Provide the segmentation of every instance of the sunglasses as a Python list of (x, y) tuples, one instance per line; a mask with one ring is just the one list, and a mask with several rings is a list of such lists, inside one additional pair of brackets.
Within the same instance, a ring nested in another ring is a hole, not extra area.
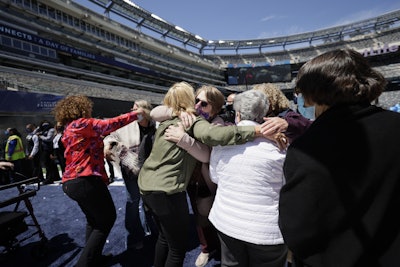
[(207, 107), (208, 103), (205, 101), (201, 100), (197, 98), (195, 99), (196, 103), (200, 102), (202, 103), (200, 103), (201, 107)]

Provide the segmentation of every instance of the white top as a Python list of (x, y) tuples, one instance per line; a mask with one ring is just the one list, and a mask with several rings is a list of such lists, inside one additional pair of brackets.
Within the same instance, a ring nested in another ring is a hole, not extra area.
[[(33, 144), (33, 147), (31, 153), (27, 156), (33, 157), (39, 152), (40, 142), (40, 140), (38, 136), (37, 136), (35, 131), (32, 133), (27, 135), (26, 139), (29, 141), (30, 140), (32, 140)], [(28, 150), (27, 153), (25, 154), (28, 154)]]
[[(241, 145), (213, 147), (210, 160), (210, 174), (212, 181), (218, 184), (215, 200), (209, 215), (209, 219), (218, 230), (231, 237), (254, 244), (265, 245), (283, 244), (284, 241), (278, 225), (278, 207), (280, 190), (284, 183), (283, 164), (287, 151), (281, 151), (273, 142), (263, 138), (256, 138), (255, 140)], [(250, 121), (241, 121), (237, 125), (254, 125), (257, 123)]]
[(59, 147), (59, 140), (61, 139), (62, 135), (62, 133), (58, 133), (54, 136), (53, 143), (53, 147), (54, 149), (58, 149)]
[[(120, 165), (121, 161), (124, 161), (124, 165), (129, 168), (136, 169), (134, 170), (138, 171), (137, 160), (137, 151), (140, 144), (140, 130), (139, 125), (137, 121), (134, 121), (120, 128), (106, 136), (103, 141), (104, 143), (104, 154), (107, 154), (107, 150), (111, 142), (116, 142), (117, 145), (113, 147), (111, 151), (113, 155), (112, 160), (113, 158), (112, 165), (113, 165), (116, 177), (122, 177)], [(124, 159), (121, 158), (119, 153), (121, 146), (125, 146), (128, 150), (128, 154), (125, 155)], [(131, 165), (133, 166), (126, 166)]]

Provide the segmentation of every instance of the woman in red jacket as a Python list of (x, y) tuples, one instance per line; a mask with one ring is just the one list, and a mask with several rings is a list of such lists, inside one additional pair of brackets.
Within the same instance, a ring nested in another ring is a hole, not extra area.
[(72, 199), (76, 201), (85, 215), (87, 220), (86, 233), (86, 244), (78, 261), (76, 266), (100, 266), (104, 261), (104, 256), (102, 256), (102, 251), (107, 238), (116, 219), (116, 212), (114, 204), (107, 186), (109, 182), (104, 164), (103, 142), (102, 137), (107, 135), (125, 125), (141, 117), (142, 111), (140, 110), (134, 111), (109, 119), (104, 120), (91, 118), (93, 104), (86, 96), (81, 95), (67, 97), (58, 102), (55, 108), (55, 119), (66, 127), (62, 138), (62, 142), (65, 148), (66, 167), (62, 177), (63, 191)]

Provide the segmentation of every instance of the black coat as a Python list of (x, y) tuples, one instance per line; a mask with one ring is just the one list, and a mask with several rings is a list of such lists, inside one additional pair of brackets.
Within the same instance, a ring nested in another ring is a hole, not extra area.
[(400, 161), (400, 114), (369, 105), (361, 106), (340, 106), (329, 109), (316, 119), (307, 131), (290, 145), (284, 165), (284, 172), (287, 182), (281, 190), (280, 203), (280, 226), (286, 243), (295, 256), (306, 265), (326, 267), (333, 266), (341, 267), (352, 266), (399, 266), (400, 240)]

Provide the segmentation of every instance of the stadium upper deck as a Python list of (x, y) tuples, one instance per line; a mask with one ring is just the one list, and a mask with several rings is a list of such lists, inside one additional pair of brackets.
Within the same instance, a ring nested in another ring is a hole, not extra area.
[[(0, 62), (4, 66), (37, 71), (76, 80), (95, 82), (132, 89), (136, 98), (139, 94), (157, 104), (170, 85), (176, 81), (185, 80), (197, 86), (206, 83), (215, 85), (225, 92), (246, 90), (250, 84), (265, 82), (275, 82), (285, 91), (293, 91), (293, 80), (300, 66), (309, 59), (328, 50), (344, 47), (354, 48), (368, 57), (373, 65), (381, 70), (390, 82), (389, 89), (398, 89), (400, 58), (400, 11), (396, 11), (377, 17), (355, 23), (303, 34), (273, 38), (250, 40), (207, 40), (186, 31), (148, 12), (130, 1), (122, 0), (89, 0), (105, 10), (103, 14), (95, 13), (89, 8), (68, 0), (0, 0), (0, 44), (3, 52), (0, 56)], [(85, 88), (87, 94), (103, 98), (100, 85), (98, 90)], [(130, 101), (125, 94), (114, 93), (111, 98)], [(55, 88), (42, 88), (43, 91), (54, 92)]]

